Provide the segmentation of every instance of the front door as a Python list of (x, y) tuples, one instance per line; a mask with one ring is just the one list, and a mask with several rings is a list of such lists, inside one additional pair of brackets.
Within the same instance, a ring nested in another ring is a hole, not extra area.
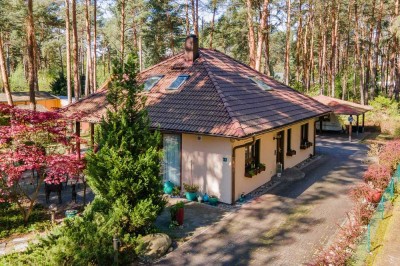
[(284, 168), (284, 131), (281, 131), (277, 133), (277, 138), (276, 136), (277, 141), (276, 156), (276, 161), (277, 165), (279, 162), (282, 166), (282, 171)]
[(181, 136), (177, 134), (163, 134), (163, 149), (164, 153), (163, 162), (163, 175), (164, 181), (168, 181), (172, 182), (175, 186), (180, 186), (181, 162)]

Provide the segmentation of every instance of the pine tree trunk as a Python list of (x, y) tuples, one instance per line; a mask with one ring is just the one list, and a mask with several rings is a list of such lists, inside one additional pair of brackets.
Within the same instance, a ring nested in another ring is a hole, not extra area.
[(314, 70), (314, 25), (315, 21), (314, 8), (312, 1), (310, 1), (311, 12), (310, 17), (310, 34), (311, 38), (309, 48), (309, 52), (308, 61), (306, 58), (305, 61), (309, 63), (307, 63), (307, 72), (306, 85), (306, 89), (307, 93), (309, 92), (311, 85), (311, 81)]
[(74, 101), (78, 101), (80, 97), (80, 85), (79, 64), (78, 43), (77, 27), (76, 10), (76, 0), (72, 0), (72, 18), (73, 38), (73, 65), (74, 85)]
[(120, 52), (121, 56), (120, 63), (123, 70), (124, 70), (124, 58), (125, 40), (125, 0), (121, 0), (121, 13), (120, 38), (120, 43), (121, 41), (120, 48)]
[(189, 0), (186, 0), (185, 9), (185, 19), (186, 31), (186, 35), (187, 37), (190, 33), (190, 28), (189, 13)]
[(255, 70), (260, 71), (261, 69), (261, 64), (263, 45), (265, 39), (267, 24), (267, 20), (269, 13), (268, 7), (269, 3), (269, 0), (264, 0), (262, 7), (260, 25), (258, 31), (258, 36), (257, 47), (255, 65)]
[(34, 53), (35, 45), (34, 37), (35, 33), (34, 31), (33, 12), (33, 5), (32, 0), (27, 0), (27, 4), (28, 10), (26, 21), (27, 46), (28, 54), (28, 76), (29, 92), (29, 96), (30, 106), (32, 110), (36, 111), (35, 90), (35, 51)]
[(91, 59), (92, 55), (91, 54), (91, 32), (90, 21), (89, 12), (90, 4), (90, 0), (86, 0), (85, 3), (85, 9), (86, 35), (87, 49), (86, 53), (87, 59), (86, 64), (85, 85), (85, 96), (88, 96), (91, 92), (92, 91), (91, 87), (92, 77), (92, 73), (91, 68), (92, 70)]
[(213, 13), (212, 17), (210, 33), (210, 37), (209, 48), (212, 49), (213, 41), (214, 26), (215, 22), (215, 18), (217, 7), (217, 5), (216, 0), (213, 0)]
[[(384, 4), (384, 0), (380, 0), (379, 8), (379, 12), (377, 22), (377, 28), (375, 36), (374, 47), (374, 54), (373, 58), (374, 62), (373, 62), (371, 75), (372, 87), (374, 91), (377, 87), (378, 67), (379, 61), (378, 63), (379, 49), (380, 41), (382, 25), (383, 8)], [(371, 94), (372, 99), (374, 95), (375, 94)], [(381, 87), (383, 84), (381, 79), (381, 81)], [(383, 72), (383, 68), (381, 68), (382, 73)]]
[[(299, 7), (298, 22), (296, 40), (296, 56), (295, 60), (296, 66), (296, 75), (295, 73), (296, 78), (296, 82), (299, 82), (300, 80), (300, 62), (301, 50), (302, 44), (301, 46), (302, 40), (303, 23), (302, 20), (302, 0), (299, 0)], [(304, 40), (305, 42), (307, 41), (305, 40)]]
[(68, 104), (72, 104), (72, 99), (71, 80), (71, 63), (70, 44), (70, 23), (69, 8), (69, 4), (70, 0), (65, 0), (66, 8), (65, 12), (66, 12), (65, 16), (66, 24), (66, 32), (65, 30), (66, 38), (66, 63), (67, 71), (66, 69), (67, 75), (67, 88)]
[(93, 75), (92, 82), (92, 93), (96, 91), (97, 91), (97, 0), (94, 0), (93, 5), (93, 21), (94, 25), (93, 40), (94, 44), (93, 45), (93, 51), (92, 70), (92, 77)]
[(284, 73), (284, 81), (287, 86), (289, 84), (290, 72), (290, 49), (291, 37), (290, 39), (291, 31), (291, 0), (286, 0), (287, 10), (286, 32), (286, 43), (285, 54)]
[(191, 0), (192, 16), (194, 32), (195, 35), (198, 36), (198, 4), (198, 0)]
[(331, 93), (331, 97), (335, 97), (335, 80), (336, 74), (335, 76), (336, 66), (336, 50), (337, 42), (336, 44), (337, 39), (338, 29), (338, 17), (340, 10), (340, 4), (339, 2), (336, 6), (336, 1), (333, 1), (332, 6), (333, 4), (332, 13), (332, 24), (333, 28), (331, 38), (331, 49), (330, 68), (330, 72), (331, 76), (330, 79), (331, 85), (330, 83)]
[(324, 26), (322, 36), (322, 54), (321, 71), (320, 75), (321, 83), (321, 89), (322, 93), (320, 94), (324, 94), (325, 90), (326, 71), (326, 55), (327, 41), (326, 30)]
[(363, 56), (361, 53), (360, 41), (359, 34), (359, 22), (358, 9), (358, 5), (357, 0), (356, 1), (354, 5), (355, 23), (355, 34), (354, 34), (356, 49), (356, 53), (355, 55), (357, 59), (359, 72), (360, 82), (359, 86), (360, 94), (360, 100), (361, 104), (365, 104), (364, 80), (364, 63)]
[(140, 71), (142, 71), (144, 69), (143, 64), (143, 57), (142, 42), (142, 37), (143, 36), (139, 35), (139, 41), (138, 45), (139, 53), (139, 61)]
[(252, 1), (250, 0), (246, 0), (247, 15), (248, 33), (249, 56), (249, 63), (250, 67), (255, 68), (255, 56), (256, 50), (255, 35), (253, 22), (253, 18)]
[[(399, 48), (399, 37), (395, 35), (394, 38), (394, 43), (393, 48), (394, 46), (393, 52), (395, 60), (396, 58), (397, 63), (395, 67), (395, 75), (393, 81), (394, 83), (395, 81), (394, 93), (394, 97), (396, 101), (400, 101), (400, 67)], [(395, 3), (394, 17), (397, 18), (399, 17), (399, 9), (400, 1), (396, 0)]]
[(265, 41), (264, 56), (265, 63), (264, 66), (264, 73), (269, 76), (271, 76), (270, 59), (270, 27), (269, 23), (270, 19), (270, 11), (268, 17), (267, 15), (266, 30), (265, 38), (264, 43)]
[(3, 87), (7, 100), (8, 105), (13, 105), (13, 103), (10, 86), (8, 78), (8, 73), (4, 56), (3, 45), (2, 33), (0, 31), (0, 68), (3, 85)]

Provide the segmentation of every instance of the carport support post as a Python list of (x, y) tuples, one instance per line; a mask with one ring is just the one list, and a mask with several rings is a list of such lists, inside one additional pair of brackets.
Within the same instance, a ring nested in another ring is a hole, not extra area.
[(352, 122), (349, 122), (349, 142), (353, 141), (352, 140)]
[(78, 121), (76, 121), (75, 126), (75, 131), (76, 131), (75, 133), (77, 138), (76, 141), (76, 150), (78, 158), (79, 159), (81, 159), (81, 155), (80, 140), (80, 122)]
[(362, 133), (364, 133), (364, 125), (365, 117), (365, 113), (363, 113), (362, 116)]
[(359, 115), (357, 115), (356, 122), (356, 133), (358, 137), (359, 131)]

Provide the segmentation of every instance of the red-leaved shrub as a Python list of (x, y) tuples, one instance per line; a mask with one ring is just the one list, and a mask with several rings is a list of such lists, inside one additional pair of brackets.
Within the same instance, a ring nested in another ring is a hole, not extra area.
[(363, 176), (365, 182), (370, 182), (373, 184), (374, 188), (376, 188), (380, 190), (384, 190), (386, 188), (391, 177), (391, 170), (387, 165), (375, 164), (371, 164), (366, 171)]
[(387, 143), (382, 150), (382, 151), (379, 156), (379, 161), (381, 165), (384, 165), (391, 169), (392, 171), (395, 170), (400, 162), (400, 139), (396, 139), (398, 140), (394, 140)]

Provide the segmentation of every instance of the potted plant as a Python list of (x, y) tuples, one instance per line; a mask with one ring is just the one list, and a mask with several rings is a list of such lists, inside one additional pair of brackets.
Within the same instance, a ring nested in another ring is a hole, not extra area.
[(258, 164), (259, 172), (265, 171), (266, 169), (266, 168), (265, 164), (261, 163)]
[(245, 176), (250, 178), (254, 176), (255, 175), (256, 175), (255, 169), (247, 169), (245, 172)]
[(216, 196), (212, 195), (210, 196), (209, 197), (209, 204), (213, 206), (216, 206), (218, 202), (218, 198)]
[(187, 199), (190, 201), (196, 201), (197, 199), (197, 193), (199, 189), (199, 187), (198, 185), (190, 184), (192, 185), (184, 183), (184, 187), (186, 192), (185, 194)]
[(379, 202), (381, 199), (382, 195), (382, 191), (375, 189), (374, 190), (370, 192), (368, 196), (368, 200), (372, 203), (379, 203)]
[(183, 225), (184, 217), (184, 203), (185, 202), (181, 201), (177, 203), (170, 208), (171, 220), (171, 222), (172, 224)]
[(174, 184), (172, 182), (168, 181), (164, 183), (164, 193), (169, 195), (173, 192), (174, 186)]
[(181, 188), (179, 186), (175, 186), (173, 189), (172, 194), (171, 192), (171, 197), (178, 198), (176, 197), (180, 197), (181, 193)]

